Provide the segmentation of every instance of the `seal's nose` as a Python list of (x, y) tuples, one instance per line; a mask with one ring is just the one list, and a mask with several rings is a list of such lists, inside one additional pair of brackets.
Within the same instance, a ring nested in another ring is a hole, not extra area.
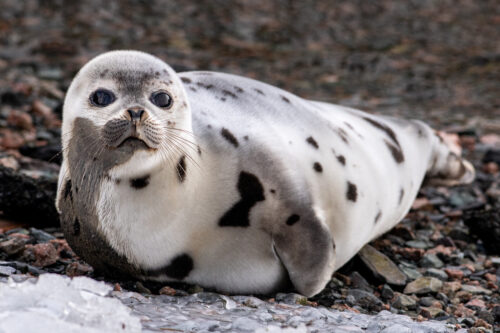
[(144, 110), (138, 109), (140, 110), (136, 110), (128, 109), (127, 112), (128, 112), (130, 116), (132, 121), (135, 122), (140, 121), (144, 113)]

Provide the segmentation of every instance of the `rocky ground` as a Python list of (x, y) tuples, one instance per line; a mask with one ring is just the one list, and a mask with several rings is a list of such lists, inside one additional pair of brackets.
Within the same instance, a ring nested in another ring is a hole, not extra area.
[[(0, 14), (0, 227), (0, 282), (10, 277), (19, 280), (49, 272), (70, 276), (87, 276), (103, 280), (71, 251), (58, 227), (58, 218), (53, 203), (60, 160), (60, 124), (64, 93), (77, 69), (95, 54), (115, 48), (133, 48), (151, 52), (165, 59), (177, 70), (206, 69), (245, 75), (282, 87), (302, 96), (351, 106), (378, 113), (423, 119), (437, 128), (454, 133), (478, 171), (478, 178), (472, 185), (450, 188), (424, 187), (407, 217), (392, 231), (376, 240), (333, 277), (327, 288), (314, 298), (306, 299), (293, 294), (260, 296), (250, 299), (272, 312), (278, 304), (288, 304), (291, 309), (287, 316), (269, 321), (279, 326), (317, 325), (313, 321), (289, 319), (321, 312), (327, 307), (362, 320), (356, 327), (366, 329), (369, 321), (383, 322), (390, 313), (408, 315), (418, 323), (431, 319), (448, 324), (450, 329), (466, 328), (473, 332), (500, 332), (500, 174), (500, 115), (499, 108), (500, 46), (493, 41), (498, 34), (499, 8), (495, 1), (337, 1), (334, 6), (326, 1), (212, 1), (202, 5), (196, 1), (136, 1), (108, 2), (105, 7), (100, 1), (73, 2), (4, 0)], [(162, 312), (145, 314), (141, 309), (158, 308), (156, 301), (187, 305), (204, 292), (198, 286), (149, 284), (135, 281), (112, 281), (117, 292), (128, 290), (144, 295), (123, 302), (143, 318), (143, 328), (152, 329)], [(224, 308), (224, 296), (218, 294), (202, 302), (216, 312)], [(341, 326), (350, 321), (332, 320)], [(241, 317), (255, 318), (243, 311)], [(239, 305), (246, 300), (232, 299)]]

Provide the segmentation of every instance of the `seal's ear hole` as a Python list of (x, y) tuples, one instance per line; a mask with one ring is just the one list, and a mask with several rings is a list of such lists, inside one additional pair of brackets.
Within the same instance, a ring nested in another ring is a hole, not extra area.
[(172, 106), (173, 102), (173, 100), (169, 94), (164, 91), (158, 91), (151, 94), (150, 101), (157, 106), (163, 108), (168, 109)]
[(99, 107), (104, 107), (109, 105), (113, 103), (116, 99), (115, 95), (111, 91), (104, 89), (98, 89), (92, 93), (89, 98), (90, 101), (92, 105)]

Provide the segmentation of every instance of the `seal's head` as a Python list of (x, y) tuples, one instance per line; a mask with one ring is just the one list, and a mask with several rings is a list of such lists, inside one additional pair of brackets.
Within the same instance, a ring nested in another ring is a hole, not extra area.
[[(66, 96), (63, 113), (63, 147), (67, 148), (71, 144), (70, 140), (76, 136), (81, 136), (79, 142), (84, 142), (84, 150), (93, 151), (94, 159), (106, 153), (108, 163), (105, 168), (119, 167), (114, 170), (116, 176), (123, 174), (130, 176), (139, 175), (161, 167), (166, 159), (175, 158), (175, 154), (184, 147), (191, 129), (191, 116), (189, 106), (182, 83), (173, 69), (161, 60), (151, 55), (136, 51), (112, 51), (96, 57), (86, 64), (79, 72), (73, 81)], [(116, 165), (110, 165), (112, 160), (116, 161)]]

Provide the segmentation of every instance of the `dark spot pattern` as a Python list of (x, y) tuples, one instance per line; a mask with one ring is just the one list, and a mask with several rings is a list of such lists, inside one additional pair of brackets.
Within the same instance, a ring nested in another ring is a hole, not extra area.
[(323, 170), (322, 166), (319, 162), (315, 162), (313, 165), (314, 170), (319, 173), (321, 173)]
[(287, 103), (290, 103), (290, 101), (287, 97), (280, 95), (282, 100)]
[(314, 148), (318, 149), (319, 147), (319, 146), (315, 139), (311, 136), (306, 139), (306, 142), (313, 146)]
[(188, 84), (192, 83), (191, 79), (185, 77), (181, 77), (181, 81), (184, 83)]
[(276, 190), (274, 189), (270, 189), (270, 193), (275, 194), (276, 192)]
[(380, 219), (382, 215), (382, 213), (380, 210), (375, 217), (374, 222), (376, 225)]
[(386, 140), (384, 140), (393, 157), (397, 163), (401, 163), (404, 162), (404, 156), (400, 148), (397, 147)]
[(244, 140), (248, 141), (249, 139), (249, 137), (248, 136), (244, 136)]
[(257, 88), (254, 88), (255, 91), (259, 94), (265, 96), (264, 92), (261, 90)]
[(115, 184), (118, 185), (121, 183), (121, 179), (117, 178), (115, 180)]
[(344, 143), (348, 144), (349, 143), (348, 139), (348, 135), (346, 131), (344, 129), (340, 128), (338, 128), (336, 132), (337, 132), (337, 133)]
[(400, 189), (399, 201), (398, 199), (398, 204), (401, 204), (404, 196), (405, 192), (403, 188)]
[(402, 163), (404, 160), (404, 156), (399, 142), (395, 133), (391, 128), (386, 125), (374, 120), (367, 117), (362, 118), (378, 129), (386, 133), (389, 138), (395, 143), (393, 144), (386, 140), (384, 140), (387, 146), (394, 158), (397, 163)]
[(151, 176), (147, 175), (146, 176), (138, 178), (132, 179), (130, 181), (130, 186), (135, 189), (138, 190), (142, 189), (149, 185), (149, 181), (150, 177)]
[(203, 88), (209, 90), (213, 88), (214, 86), (211, 84), (205, 84), (201, 82), (197, 82), (196, 84), (198, 87)]
[(144, 275), (149, 275), (156, 276), (164, 274), (171, 278), (179, 280), (185, 279), (194, 268), (194, 264), (193, 260), (189, 254), (183, 253), (173, 258), (167, 266), (156, 269), (143, 270)]
[(241, 87), (237, 86), (235, 86), (234, 89), (235, 89), (237, 93), (243, 93), (244, 91)]
[(293, 214), (287, 219), (286, 224), (290, 226), (291, 226), (298, 222), (300, 220), (300, 216), (296, 214)]
[(344, 156), (343, 155), (340, 155), (336, 156), (337, 159), (339, 163), (340, 163), (345, 166), (346, 164), (346, 160)]
[(254, 175), (250, 173), (242, 171), (239, 176), (237, 187), (241, 198), (236, 204), (225, 213), (219, 221), (219, 226), (246, 227), (250, 226), (249, 216), (251, 208), (259, 202), (265, 200), (264, 189), (258, 178)]
[(184, 181), (186, 177), (186, 170), (187, 172), (186, 165), (186, 156), (182, 156), (176, 166), (178, 178), (180, 182), (184, 182)]
[(202, 155), (202, 151), (199, 145), (197, 147), (197, 151), (200, 156)]
[(194, 92), (197, 92), (197, 89), (193, 87), (189, 87), (190, 90)]
[(235, 147), (237, 148), (239, 145), (239, 143), (235, 136), (228, 130), (226, 128), (222, 128), (221, 131), (221, 135), (230, 143)]
[(73, 223), (73, 235), (76, 236), (80, 235), (81, 230), (80, 223), (78, 219), (79, 218), (75, 218), (74, 222)]
[(356, 185), (348, 181), (347, 184), (348, 185), (347, 188), (346, 196), (348, 200), (355, 202), (357, 201), (357, 195), (358, 197), (357, 189)]
[(72, 202), (73, 199), (72, 194), (72, 184), (71, 179), (68, 179), (65, 184), (64, 189), (64, 198), (67, 199), (69, 198)]
[(222, 92), (225, 96), (229, 96), (233, 98), (237, 98), (237, 95), (230, 91), (226, 90), (222, 90)]

